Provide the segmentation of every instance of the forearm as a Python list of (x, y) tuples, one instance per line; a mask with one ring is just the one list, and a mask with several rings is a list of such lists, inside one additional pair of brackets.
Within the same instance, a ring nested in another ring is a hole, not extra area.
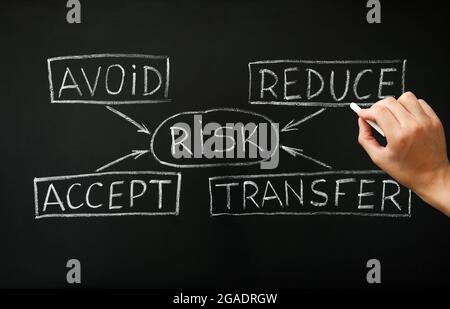
[(450, 164), (447, 167), (437, 171), (433, 178), (434, 180), (429, 182), (427, 185), (417, 188), (413, 188), (413, 191), (426, 202), (437, 209), (445, 214), (450, 218)]

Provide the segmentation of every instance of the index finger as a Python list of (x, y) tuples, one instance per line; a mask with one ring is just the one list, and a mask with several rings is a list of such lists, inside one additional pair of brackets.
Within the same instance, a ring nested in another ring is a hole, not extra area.
[(396, 118), (392, 113), (389, 108), (383, 105), (374, 105), (368, 109), (363, 109), (359, 111), (358, 115), (365, 120), (369, 120), (374, 121), (379, 125), (384, 132), (388, 141), (396, 134), (400, 128), (400, 124)]

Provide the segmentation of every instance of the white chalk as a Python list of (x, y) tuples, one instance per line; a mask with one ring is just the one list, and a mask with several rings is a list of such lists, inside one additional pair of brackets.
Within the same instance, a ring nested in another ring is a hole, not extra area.
[[(364, 120), (379, 133), (384, 137), (385, 137), (385, 135), (382, 129), (374, 122), (370, 120)], [(350, 106), (351, 109), (356, 113), (357, 113), (362, 109), (355, 103), (351, 103)]]

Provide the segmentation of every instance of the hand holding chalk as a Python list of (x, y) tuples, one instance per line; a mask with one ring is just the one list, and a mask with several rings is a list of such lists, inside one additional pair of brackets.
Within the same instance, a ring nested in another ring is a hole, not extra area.
[[(370, 120), (364, 120), (379, 133), (384, 137), (385, 137), (385, 135), (382, 129), (374, 122)], [(350, 107), (354, 112), (358, 114), (358, 113), (361, 109), (356, 103), (352, 103), (351, 102)]]
[[(425, 201), (450, 217), (450, 165), (448, 159), (444, 130), (441, 122), (431, 107), (424, 100), (418, 99), (412, 92), (406, 92), (397, 99), (392, 97), (383, 99), (366, 109), (360, 109), (355, 103), (350, 106), (358, 115), (359, 134), (358, 140), (374, 163), (403, 185), (411, 189)], [(380, 145), (374, 137), (370, 126), (384, 136), (386, 134), (387, 142), (385, 146)]]

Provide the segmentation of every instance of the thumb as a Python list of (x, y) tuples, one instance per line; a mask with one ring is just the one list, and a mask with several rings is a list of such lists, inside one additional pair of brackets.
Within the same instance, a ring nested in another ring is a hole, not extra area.
[(372, 129), (371, 128), (366, 121), (361, 118), (358, 118), (359, 132), (358, 141), (368, 154), (374, 162), (378, 160), (382, 153), (383, 148), (374, 137), (372, 133)]

